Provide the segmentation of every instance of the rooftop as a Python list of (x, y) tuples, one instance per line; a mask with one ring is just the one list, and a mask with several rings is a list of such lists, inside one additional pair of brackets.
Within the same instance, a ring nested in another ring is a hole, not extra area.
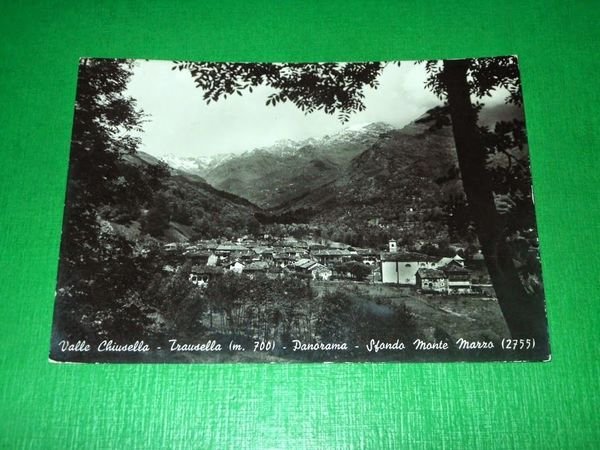
[(198, 274), (214, 274), (221, 273), (223, 272), (222, 268), (213, 266), (201, 265), (196, 265), (191, 267), (191, 273)]
[(447, 265), (441, 269), (447, 274), (449, 273), (456, 274), (467, 274), (471, 272), (467, 269), (463, 267), (453, 264), (449, 264), (451, 265)]
[(294, 266), (300, 268), (305, 269), (309, 269), (318, 264), (314, 261), (306, 258), (303, 258), (294, 263)]
[(383, 252), (381, 255), (381, 260), (384, 261), (414, 262), (437, 262), (438, 258), (423, 254), (410, 252)]
[(267, 262), (261, 261), (256, 261), (247, 265), (244, 269), (245, 273), (247, 271), (259, 271), (268, 269), (269, 266)]
[(446, 277), (445, 273), (439, 270), (434, 269), (420, 268), (417, 273), (421, 278), (434, 279), (442, 279), (446, 278)]
[(320, 250), (314, 251), (311, 253), (315, 256), (349, 256), (355, 253), (347, 250), (335, 249), (326, 249), (324, 250)]
[(241, 245), (233, 244), (221, 244), (217, 247), (217, 251), (247, 251), (250, 250), (246, 247)]

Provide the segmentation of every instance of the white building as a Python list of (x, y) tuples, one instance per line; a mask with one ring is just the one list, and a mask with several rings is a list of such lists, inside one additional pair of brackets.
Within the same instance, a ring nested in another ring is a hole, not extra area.
[(424, 254), (397, 252), (396, 241), (390, 241), (389, 252), (385, 252), (381, 254), (381, 274), (383, 283), (392, 283), (404, 285), (417, 285), (417, 280), (416, 275), (418, 270), (422, 268), (427, 269), (433, 269), (437, 268), (437, 259)]

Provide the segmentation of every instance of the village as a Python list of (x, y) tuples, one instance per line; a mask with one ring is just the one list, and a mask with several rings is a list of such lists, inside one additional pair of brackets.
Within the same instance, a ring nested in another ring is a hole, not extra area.
[(233, 241), (202, 240), (192, 243), (169, 243), (164, 245), (167, 263), (162, 270), (166, 272), (177, 272), (185, 262), (191, 263), (189, 281), (199, 287), (204, 288), (214, 279), (229, 271), (252, 278), (259, 274), (263, 274), (272, 280), (289, 276), (298, 276), (317, 281), (328, 282), (343, 280), (358, 283), (395, 285), (414, 289), (417, 293), (474, 295), (478, 294), (495, 295), (482, 259), (476, 255), (468, 262), (457, 253), (451, 257), (432, 256), (412, 251), (406, 251), (399, 248), (396, 240), (390, 240), (386, 249), (356, 248), (344, 243), (321, 240), (317, 242), (310, 239), (303, 240), (292, 237), (277, 238), (265, 235), (263, 239), (241, 238)]

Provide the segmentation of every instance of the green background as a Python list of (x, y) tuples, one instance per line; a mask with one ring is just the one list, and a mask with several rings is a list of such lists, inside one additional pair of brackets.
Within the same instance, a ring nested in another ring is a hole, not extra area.
[[(228, 2), (118, 1), (4, 2), (0, 12), (0, 276), (0, 448), (496, 448), (590, 448), (599, 446), (599, 267), (597, 250), (599, 241), (598, 70), (600, 13), (598, 2), (533, 1), (423, 2), (296, 1)], [(165, 59), (259, 61), (402, 60), (501, 55), (519, 54), (525, 96), (553, 354), (551, 363), (278, 365), (56, 365), (47, 361), (78, 57), (85, 56)]]

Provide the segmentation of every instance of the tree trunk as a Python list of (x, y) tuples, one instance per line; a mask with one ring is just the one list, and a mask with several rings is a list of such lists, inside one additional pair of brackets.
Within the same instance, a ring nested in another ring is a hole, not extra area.
[(477, 112), (471, 103), (469, 87), (467, 80), (468, 60), (449, 60), (444, 62), (444, 77), (461, 177), (471, 217), (474, 222), (484, 258), (503, 314), (513, 339), (535, 338), (537, 350), (542, 354), (548, 351), (547, 325), (543, 298), (539, 295), (531, 295), (526, 292), (519, 276), (512, 257), (512, 251), (506, 241), (504, 220), (496, 209), (490, 179), (486, 170), (486, 153), (477, 124)]

